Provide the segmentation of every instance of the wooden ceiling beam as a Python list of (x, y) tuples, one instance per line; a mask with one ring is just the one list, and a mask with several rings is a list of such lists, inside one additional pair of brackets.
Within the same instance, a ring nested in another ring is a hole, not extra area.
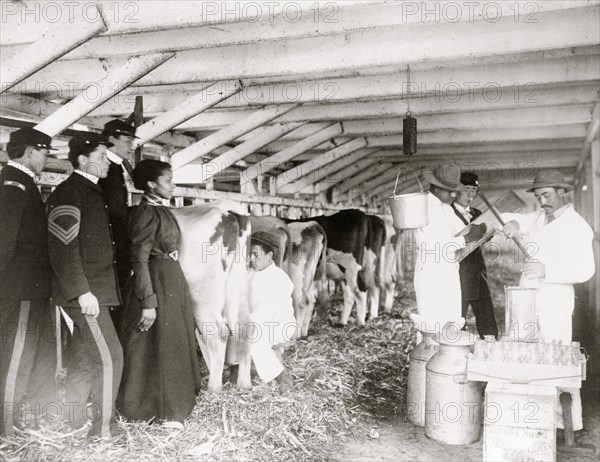
[(124, 64), (97, 82), (94, 86), (96, 97), (92, 98), (85, 94), (81, 94), (68, 103), (62, 106), (54, 113), (35, 126), (36, 129), (51, 136), (56, 135), (76, 122), (95, 108), (119, 92), (119, 91), (149, 72), (158, 67), (173, 57), (173, 54), (154, 54), (137, 57), (132, 57)]
[[(139, 83), (147, 85), (171, 84), (196, 81), (227, 80), (270, 75), (302, 74), (380, 66), (397, 65), (403, 67), (426, 60), (430, 62), (526, 52), (530, 51), (595, 45), (600, 42), (600, 32), (597, 27), (600, 20), (600, 9), (595, 6), (559, 11), (544, 11), (537, 14), (535, 23), (515, 22), (513, 18), (503, 17), (494, 23), (486, 21), (422, 24), (405, 24), (397, 27), (368, 29), (325, 37), (304, 38), (177, 52), (177, 59), (147, 76)], [(38, 82), (67, 82), (77, 74), (80, 81), (94, 81), (107, 74), (106, 63), (92, 58), (54, 63), (40, 72)], [(123, 58), (109, 58), (109, 67), (123, 63)], [(252, 60), (247, 56), (268, 56), (270, 59)], [(481, 82), (475, 78), (468, 82)]]

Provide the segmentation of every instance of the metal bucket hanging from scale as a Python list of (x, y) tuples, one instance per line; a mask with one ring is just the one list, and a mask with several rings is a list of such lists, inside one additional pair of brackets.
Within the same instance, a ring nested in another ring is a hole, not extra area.
[(428, 225), (428, 193), (423, 191), (422, 185), (417, 175), (416, 175), (421, 192), (396, 195), (396, 191), (401, 171), (397, 176), (394, 188), (393, 197), (386, 199), (391, 210), (394, 227), (399, 230), (406, 229), (413, 229), (422, 227)]

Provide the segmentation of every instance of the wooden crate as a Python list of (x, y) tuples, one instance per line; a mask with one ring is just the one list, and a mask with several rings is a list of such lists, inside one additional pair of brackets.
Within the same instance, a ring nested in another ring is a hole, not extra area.
[(497, 382), (504, 383), (525, 384), (561, 387), (581, 388), (581, 383), (586, 365), (585, 357), (581, 355), (582, 361), (581, 365), (575, 366), (566, 366), (537, 364), (484, 361), (473, 359), (473, 355), (469, 354), (467, 366), (467, 378), (474, 381)]
[(484, 411), (483, 461), (556, 461), (556, 432), (555, 427), (556, 405), (556, 388), (552, 386), (518, 385), (503, 383), (489, 383), (486, 389)]

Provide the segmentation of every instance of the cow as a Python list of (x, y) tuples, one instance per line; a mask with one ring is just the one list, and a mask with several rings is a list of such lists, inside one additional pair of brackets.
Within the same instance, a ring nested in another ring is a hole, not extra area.
[(322, 227), (325, 232), (327, 240), (327, 273), (331, 274), (332, 270), (339, 278), (343, 274), (346, 283), (343, 288), (344, 301), (338, 325), (345, 326), (355, 302), (357, 306), (357, 324), (365, 325), (368, 283), (373, 283), (374, 278), (366, 278), (362, 266), (365, 251), (370, 233), (370, 221), (366, 214), (358, 210), (349, 209), (341, 211), (329, 216), (318, 216), (294, 221), (299, 222), (315, 221)]
[(251, 216), (252, 232), (263, 231), (268, 232), (275, 237), (279, 243), (277, 253), (274, 257), (275, 264), (283, 269), (291, 279), (294, 287), (292, 295), (295, 317), (300, 329), (299, 336), (306, 337), (316, 302), (314, 279), (317, 266), (321, 255), (325, 256), (326, 240), (325, 232), (318, 223), (314, 222), (295, 223), (291, 222), (287, 224), (284, 220), (271, 216), (263, 216), (259, 217)]
[(367, 298), (369, 309), (369, 320), (375, 319), (378, 315), (381, 289), (381, 284), (383, 277), (384, 257), (384, 248), (386, 240), (386, 230), (384, 220), (377, 216), (373, 215), (366, 215), (370, 222), (369, 235), (367, 239), (365, 251), (363, 258), (363, 273), (367, 287)]
[[(316, 302), (316, 292), (315, 281), (317, 266), (325, 264), (327, 244), (327, 238), (324, 230), (317, 222), (310, 221), (306, 222), (289, 222), (288, 227), (291, 237), (287, 255), (283, 263), (283, 267), (294, 283), (293, 301), (296, 318), (300, 330), (299, 335), (302, 339), (307, 336), (310, 323)], [(321, 275), (321, 291), (325, 290), (325, 274)], [(322, 304), (326, 297), (324, 291), (318, 296)]]
[(198, 341), (209, 372), (208, 390), (212, 392), (221, 388), (223, 370), (228, 342), (239, 364), (237, 384), (238, 388), (251, 388), (250, 371), (250, 352), (248, 340), (254, 335), (253, 326), (250, 320), (248, 304), (247, 273), (247, 263), (244, 253), (247, 248), (251, 230), (248, 218), (216, 204), (202, 204), (172, 210), (180, 227), (182, 235), (182, 242), (179, 260), (190, 290), (194, 315), (199, 334)]
[(401, 281), (403, 277), (402, 252), (402, 248), (403, 236), (401, 231), (397, 232), (393, 226), (390, 218), (385, 220), (386, 236), (384, 251), (384, 258), (383, 269), (381, 281), (381, 287), (384, 292), (384, 312), (390, 313), (392, 309), (397, 286)]

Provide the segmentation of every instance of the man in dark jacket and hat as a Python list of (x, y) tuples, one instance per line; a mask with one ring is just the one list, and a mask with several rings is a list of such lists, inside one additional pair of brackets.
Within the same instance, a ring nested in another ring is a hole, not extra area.
[[(498, 338), (498, 330), (494, 314), (493, 304), (487, 280), (487, 274), (485, 262), (480, 248), (478, 248), (461, 261), (459, 270), (461, 290), (462, 317), (466, 318), (467, 311), (470, 304), (475, 316), (477, 329), (481, 338), (488, 334)], [(457, 192), (456, 199), (450, 204), (455, 214), (465, 227), (482, 214), (480, 210), (470, 206), (476, 196), (479, 189), (478, 175), (471, 172), (462, 172), (460, 178), (461, 189)]]
[(32, 128), (24, 128), (11, 133), (7, 148), (9, 161), (0, 174), (0, 329), (1, 333), (0, 358), (0, 393), (2, 400), (0, 411), (0, 435), (13, 435), (15, 427), (20, 427), (25, 419), (22, 407), (24, 396), (27, 391), (30, 410), (37, 415), (48, 411), (47, 404), (58, 401), (58, 394), (55, 381), (56, 358), (53, 313), (48, 306), (51, 293), (51, 270), (48, 256), (46, 235), (47, 229), (44, 205), (34, 178), (42, 173), (51, 145), (51, 137)]
[[(113, 233), (115, 243), (118, 279), (121, 292), (125, 294), (125, 285), (131, 273), (130, 252), (130, 241), (128, 235), (128, 185), (132, 185), (131, 173), (132, 167), (129, 160), (133, 151), (133, 142), (137, 138), (134, 127), (119, 119), (115, 119), (105, 124), (103, 134), (112, 145), (107, 152), (107, 157), (110, 162), (110, 166), (106, 177), (100, 179), (98, 183), (104, 194)], [(110, 313), (118, 333), (120, 330), (121, 306), (111, 308)]]

